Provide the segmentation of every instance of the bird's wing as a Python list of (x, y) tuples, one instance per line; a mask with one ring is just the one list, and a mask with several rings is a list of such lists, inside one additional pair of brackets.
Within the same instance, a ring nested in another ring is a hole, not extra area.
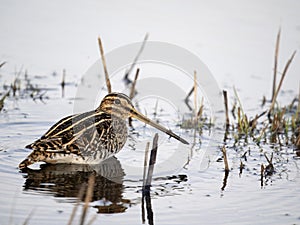
[(96, 136), (95, 131), (95, 127), (99, 124), (101, 119), (97, 117), (99, 117), (101, 113), (98, 113), (94, 111), (90, 111), (85, 113), (73, 115), (66, 117), (62, 119), (51, 127), (42, 137), (31, 144), (30, 144), (25, 147), (30, 149), (51, 152), (64, 152), (62, 153), (78, 152), (81, 147), (85, 145), (89, 138)]

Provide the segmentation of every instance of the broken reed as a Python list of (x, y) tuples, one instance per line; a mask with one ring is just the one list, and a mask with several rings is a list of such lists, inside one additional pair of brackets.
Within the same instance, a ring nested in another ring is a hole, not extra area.
[(279, 46), (280, 42), (281, 28), (280, 28), (277, 35), (276, 42), (275, 52), (274, 61), (274, 70), (273, 79), (272, 96), (271, 101), (273, 101), (275, 95), (276, 89), (276, 85), (277, 69), (278, 60)]
[(93, 174), (91, 175), (90, 176), (88, 181), (87, 192), (86, 190), (86, 195), (85, 199), (82, 213), (81, 218), (80, 225), (84, 225), (85, 219), (86, 219), (86, 215), (89, 205), (89, 204), (92, 200), (94, 188), (95, 180), (95, 175)]
[(133, 62), (130, 67), (126, 72), (124, 77), (124, 81), (125, 80), (130, 82), (130, 79), (128, 78), (129, 74), (130, 74), (137, 63), (145, 47), (147, 41), (149, 37), (149, 35), (147, 32), (146, 34), (143, 41), (141, 46), (138, 52), (133, 61)]
[(227, 152), (225, 146), (223, 146), (222, 149), (223, 156), (224, 162), (224, 170), (228, 172), (229, 172), (229, 168), (227, 156)]
[(261, 187), (263, 187), (263, 183), (264, 175), (265, 168), (263, 164), (261, 164)]
[[(135, 94), (135, 88), (139, 73), (140, 69), (138, 68), (135, 75), (134, 82), (133, 80), (131, 88), (129, 98), (132, 100)], [(129, 126), (132, 127), (132, 117), (129, 117), (128, 120)]]
[(142, 205), (141, 203), (142, 211), (142, 221), (144, 224), (145, 220), (145, 211), (144, 204), (146, 201), (146, 210), (147, 214), (148, 222), (150, 225), (154, 224), (153, 221), (153, 212), (151, 202), (150, 189), (152, 181), (153, 172), (156, 161), (157, 152), (158, 148), (158, 135), (157, 132), (154, 136), (153, 141), (149, 162), (147, 176), (146, 178), (146, 172), (148, 157), (149, 146), (150, 144), (149, 142), (147, 143), (146, 148), (144, 162), (143, 184), (142, 195)]
[[(88, 182), (82, 185), (80, 189), (78, 194), (76, 203), (73, 209), (69, 219), (68, 224), (69, 225), (73, 224), (74, 219), (79, 206), (85, 194), (84, 206), (83, 204), (83, 206), (80, 218), (80, 225), (84, 225), (87, 215), (89, 204), (92, 200), (94, 191), (95, 181), (95, 175), (93, 172), (89, 177)], [(87, 224), (92, 224), (96, 217), (95, 216), (91, 218)], [(86, 192), (85, 190), (86, 188)]]
[(273, 98), (272, 101), (269, 111), (269, 114), (271, 114), (274, 108), (275, 103), (279, 92), (281, 88), (283, 81), (286, 75), (290, 65), (292, 62), (296, 53), (296, 51), (294, 51), (290, 58), (287, 62), (285, 66), (279, 83), (276, 90)]
[(223, 90), (224, 103), (225, 107), (226, 124), (226, 129), (228, 129), (230, 125), (229, 115), (228, 110), (228, 102), (227, 91)]
[(223, 146), (222, 149), (223, 156), (224, 162), (224, 170), (225, 174), (224, 172), (223, 186), (221, 188), (222, 191), (224, 191), (226, 186), (227, 186), (227, 181), (230, 169), (229, 171), (229, 168), (227, 156), (227, 154), (225, 146)]
[(66, 81), (65, 83), (66, 75), (66, 71), (67, 70), (63, 69), (62, 80), (60, 86), (61, 84), (62, 96), (63, 99), (65, 93), (65, 89)]
[[(202, 130), (204, 126), (208, 128), (209, 131), (213, 125), (213, 121), (212, 118), (210, 118), (204, 115), (204, 97), (201, 98), (200, 104), (198, 107), (198, 100), (197, 85), (198, 87), (197, 78), (197, 71), (194, 71), (194, 80), (192, 88), (190, 90), (184, 100), (185, 103), (189, 110), (191, 111), (190, 116), (188, 119), (182, 119), (182, 121), (180, 125), (182, 129), (194, 129), (194, 131), (199, 131), (200, 135), (201, 135), (203, 130)], [(193, 93), (193, 98), (191, 101), (190, 98), (192, 95)], [(192, 104), (189, 103), (192, 102)]]
[(148, 171), (145, 183), (144, 190), (144, 191), (148, 191), (148, 189), (150, 189), (151, 184), (152, 180), (153, 172), (156, 161), (157, 152), (158, 146), (158, 134), (156, 133), (153, 139), (152, 149), (151, 150), (149, 162)]
[(86, 188), (84, 184), (83, 184), (80, 189), (78, 194), (75, 206), (74, 206), (68, 222), (68, 225), (71, 225), (72, 224), (76, 214), (78, 208), (84, 195), (85, 188)]
[(105, 58), (104, 51), (101, 39), (102, 38), (98, 37), (98, 41), (100, 52), (102, 63), (105, 75), (106, 84), (108, 92), (109, 93), (113, 92), (112, 91), (111, 85), (108, 72), (107, 69), (106, 61)]
[(197, 123), (197, 118), (198, 120), (197, 115), (198, 115), (197, 112), (197, 73), (198, 72), (194, 71), (194, 92), (193, 90), (194, 94), (194, 115)]
[(4, 107), (4, 102), (6, 98), (9, 94), (9, 91), (1, 97), (0, 102), (0, 113)]
[(129, 98), (132, 100), (135, 94), (135, 88), (139, 73), (140, 69), (138, 68), (136, 71), (135, 77), (133, 82), (132, 83), (131, 89), (130, 92)]
[(148, 156), (150, 144), (150, 142), (147, 142), (145, 150), (144, 160), (144, 164), (143, 177), (143, 187), (145, 187), (146, 181), (146, 172), (147, 168)]

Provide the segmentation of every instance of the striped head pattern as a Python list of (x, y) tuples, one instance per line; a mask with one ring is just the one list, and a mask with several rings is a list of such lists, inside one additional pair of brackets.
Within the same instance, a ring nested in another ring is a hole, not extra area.
[(135, 111), (132, 103), (128, 96), (124, 95), (126, 94), (118, 93), (114, 92), (109, 94), (105, 96), (101, 102), (99, 107), (95, 110), (105, 112), (111, 115), (122, 119), (126, 119), (131, 116), (132, 112)]
[(126, 118), (132, 117), (141, 121), (163, 132), (180, 141), (185, 144), (188, 144), (188, 142), (174, 133), (170, 130), (157, 123), (156, 123), (145, 116), (136, 110), (133, 105), (129, 97), (124, 94), (120, 93), (111, 93), (107, 95), (106, 95), (102, 101), (100, 105), (96, 110), (97, 111), (102, 111), (113, 116), (114, 117), (124, 119), (128, 119)]

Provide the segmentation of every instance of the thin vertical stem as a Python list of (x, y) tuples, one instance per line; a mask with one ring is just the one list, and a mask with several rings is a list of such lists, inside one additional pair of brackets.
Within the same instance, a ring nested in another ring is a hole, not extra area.
[(194, 71), (194, 112), (196, 120), (197, 118), (197, 108), (198, 110), (197, 103), (197, 73), (198, 72)]
[(74, 207), (73, 208), (71, 215), (69, 219), (68, 225), (71, 225), (73, 221), (78, 208), (82, 198), (84, 194), (85, 186), (86, 185), (82, 185), (80, 189), (78, 194), (76, 203)]
[(226, 127), (229, 127), (230, 124), (228, 110), (228, 102), (227, 91), (223, 90), (224, 101), (225, 107), (226, 121)]
[(156, 163), (156, 158), (158, 146), (158, 134), (156, 133), (153, 139), (152, 149), (151, 151), (149, 163), (148, 172), (145, 186), (148, 187), (146, 186), (150, 187), (152, 181), (152, 177), (155, 163)]
[(228, 159), (227, 158), (226, 149), (224, 145), (222, 148), (222, 150), (224, 161), (225, 171), (228, 171), (229, 173)]
[(271, 105), (269, 112), (270, 114), (273, 109), (276, 101), (276, 99), (277, 97), (281, 87), (284, 79), (287, 73), (289, 67), (296, 53), (296, 51), (294, 51), (292, 55), (289, 60), (288, 60), (284, 69), (279, 83), (277, 88), (273, 99)]
[(93, 174), (89, 177), (88, 184), (88, 185), (86, 193), (85, 201), (82, 214), (81, 216), (81, 220), (80, 224), (83, 225), (85, 220), (87, 211), (89, 204), (89, 202), (91, 202), (93, 195), (94, 186), (95, 182), (95, 175)]
[(143, 42), (136, 56), (133, 61), (133, 62), (130, 67), (128, 71), (126, 71), (124, 78), (127, 79), (128, 79), (128, 75), (130, 74), (137, 62), (140, 56), (144, 49), (144, 48), (149, 36), (149, 34), (147, 33), (144, 38)]
[(130, 96), (129, 94), (130, 99), (133, 99), (135, 90), (135, 88), (138, 77), (140, 69), (138, 68), (136, 72), (134, 80), (131, 87)]
[(108, 93), (111, 93), (112, 92), (111, 88), (111, 84), (110, 82), (108, 73), (107, 68), (106, 62), (105, 60), (104, 51), (101, 39), (102, 38), (98, 37), (98, 41), (101, 57), (104, 70), (106, 82), (107, 87), (108, 91)]
[(274, 66), (273, 83), (272, 92), (272, 96), (271, 100), (272, 102), (275, 96), (276, 88), (276, 83), (277, 71), (278, 57), (280, 41), (281, 29), (280, 27), (277, 35), (275, 51)]

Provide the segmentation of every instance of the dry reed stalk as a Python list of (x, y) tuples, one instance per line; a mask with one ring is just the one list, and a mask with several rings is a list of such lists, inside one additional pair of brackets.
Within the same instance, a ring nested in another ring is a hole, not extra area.
[(106, 61), (105, 60), (104, 51), (101, 39), (102, 38), (98, 37), (98, 41), (101, 57), (104, 71), (105, 75), (106, 83), (108, 91), (108, 93), (111, 93), (112, 91), (111, 85), (107, 69)]
[(90, 202), (91, 202), (93, 195), (94, 186), (95, 182), (95, 175), (93, 174), (91, 175), (90, 176), (88, 182), (88, 186), (87, 188), (85, 200), (83, 210), (82, 212), (80, 224), (83, 225), (86, 217), (86, 215), (88, 208)]
[(197, 115), (197, 120), (202, 117), (204, 106), (204, 98), (202, 97), (199, 109)]
[(85, 185), (82, 185), (80, 189), (78, 194), (76, 203), (74, 207), (73, 208), (71, 215), (69, 219), (68, 225), (71, 225), (75, 217), (75, 215), (80, 204), (82, 198), (83, 198), (85, 187)]
[(242, 174), (242, 172), (245, 167), (245, 166), (242, 161), (240, 161), (240, 165), (239, 170), (240, 168), (239, 176), (243, 175)]
[(158, 114), (158, 100), (157, 98), (154, 109), (154, 114), (153, 112), (154, 116), (155, 119)]
[(224, 161), (225, 171), (229, 172), (228, 159), (227, 158), (226, 149), (224, 145), (222, 148), (222, 150)]
[(244, 118), (241, 114), (242, 111), (240, 107), (238, 107), (237, 114), (238, 121), (237, 124), (238, 132), (240, 133), (244, 132)]
[(154, 219), (153, 221), (154, 214), (152, 208), (151, 199), (150, 192), (147, 192), (145, 195), (146, 206), (147, 214), (148, 224), (150, 225), (154, 225)]
[(299, 89), (298, 98), (298, 102), (296, 114), (296, 121), (299, 120), (300, 112), (300, 82), (299, 85)]
[(31, 219), (34, 212), (34, 210), (32, 210), (27, 217), (24, 222), (23, 225), (25, 225), (29, 224), (30, 219)]
[(63, 89), (65, 85), (66, 71), (64, 68), (63, 70), (62, 76), (62, 80), (61, 85)]
[(145, 181), (146, 175), (147, 165), (149, 152), (150, 142), (147, 142), (145, 149), (144, 162), (143, 178), (143, 188), (144, 188), (146, 180)]
[(143, 42), (136, 56), (133, 61), (133, 62), (130, 67), (129, 70), (126, 71), (124, 78), (125, 80), (129, 80), (128, 77), (128, 76), (131, 72), (136, 64), (140, 56), (144, 49), (146, 43), (148, 39), (149, 35), (147, 32), (144, 38)]
[(238, 110), (238, 129), (239, 133), (241, 133), (248, 134), (249, 126), (248, 118), (244, 112), (240, 99), (237, 92), (236, 88), (234, 86), (233, 90), (234, 89), (235, 96), (237, 100), (239, 105)]
[(251, 127), (254, 129), (257, 123), (257, 120), (267, 113), (267, 111), (263, 111), (265, 112), (260, 113), (262, 114), (256, 115), (254, 119), (250, 120), (249, 125)]
[(92, 225), (92, 223), (96, 220), (97, 216), (98, 215), (94, 215), (88, 222), (86, 225)]
[(194, 91), (194, 85), (188, 93), (185, 99), (185, 101), (188, 101), (189, 98)]
[(300, 148), (300, 133), (299, 133), (296, 139), (295, 144), (298, 148), (299, 150)]
[(237, 101), (234, 101), (234, 102), (231, 112), (234, 119), (236, 119), (236, 114), (235, 113), (236, 109)]
[(129, 94), (130, 99), (133, 99), (135, 91), (135, 88), (139, 73), (140, 69), (138, 68), (136, 72), (134, 80), (131, 87), (130, 96)]
[(194, 91), (194, 114), (196, 120), (197, 118), (197, 73), (198, 72), (194, 71), (194, 89), (193, 87)]
[(225, 168), (224, 173), (223, 186), (221, 188), (222, 191), (224, 191), (226, 186), (227, 186), (227, 181), (229, 174), (229, 169), (227, 157), (226, 153), (226, 149), (224, 145), (222, 148), (222, 150), (224, 161)]
[(272, 151), (270, 159), (267, 157), (266, 152), (264, 155), (266, 159), (268, 162), (268, 164), (265, 168), (265, 174), (269, 176), (273, 175), (275, 171), (272, 161), (273, 161), (273, 153)]
[[(149, 163), (147, 176), (146, 180), (146, 184), (143, 180), (144, 185), (143, 186), (142, 205), (142, 221), (144, 224), (145, 220), (144, 201), (145, 198), (146, 204), (147, 216), (149, 225), (150, 224), (153, 224), (153, 213), (151, 204), (150, 187), (151, 185), (153, 172), (155, 163), (156, 163), (156, 158), (158, 146), (158, 134), (156, 133), (153, 139), (152, 149), (151, 151)], [(146, 154), (145, 157), (144, 166), (147, 165)], [(146, 150), (149, 149), (149, 145), (147, 142)]]
[(144, 225), (145, 221), (145, 214), (144, 199), (144, 195), (145, 191), (144, 193), (146, 182), (146, 174), (148, 158), (149, 152), (150, 142), (147, 142), (145, 150), (144, 161), (143, 177), (143, 181), (142, 188), (143, 188), (142, 195), (142, 205), (141, 203), (142, 211), (142, 222)]
[(226, 129), (228, 129), (230, 125), (228, 110), (228, 104), (227, 91), (223, 90), (224, 101), (225, 107), (226, 121)]
[(257, 143), (259, 144), (261, 140), (261, 139), (265, 133), (266, 129), (267, 131), (268, 125), (266, 125), (261, 131), (259, 136), (256, 140)]
[(62, 97), (63, 99), (65, 92), (65, 86), (66, 82), (65, 84), (66, 75), (66, 71), (67, 70), (63, 69), (62, 79), (61, 83)]
[[(133, 99), (135, 91), (135, 88), (139, 73), (140, 69), (138, 68), (135, 75), (135, 78), (132, 84), (131, 88), (130, 95), (129, 94), (130, 99)], [(128, 120), (129, 126), (132, 127), (132, 117), (129, 117)]]
[(0, 113), (1, 111), (2, 110), (4, 106), (4, 102), (6, 98), (9, 94), (10, 91), (9, 91), (5, 94), (4, 94), (0, 100)]
[(239, 104), (239, 107), (241, 111), (243, 119), (245, 116), (245, 115), (241, 102), (236, 89), (237, 88), (233, 87), (235, 96)]
[(282, 85), (284, 79), (287, 73), (289, 67), (296, 53), (296, 51), (294, 51), (290, 58), (287, 62), (284, 69), (279, 83), (277, 88), (275, 92), (274, 98), (273, 99), (269, 110), (269, 114), (271, 113), (273, 109), (279, 92)]
[(274, 64), (274, 70), (273, 79), (272, 96), (271, 100), (272, 102), (275, 96), (276, 88), (276, 83), (277, 69), (278, 59), (279, 47), (280, 41), (281, 29), (280, 27), (277, 35), (275, 51)]
[(222, 191), (224, 191), (226, 186), (227, 186), (227, 181), (229, 173), (229, 171), (225, 170), (225, 172), (223, 182), (223, 186), (221, 188)]
[(189, 104), (189, 98), (193, 92), (194, 90), (194, 85), (188, 93), (184, 101), (187, 106), (188, 107), (191, 112), (192, 110), (192, 108)]
[(266, 156), (266, 152), (264, 155), (269, 164), (272, 164), (273, 156), (273, 151), (271, 154), (271, 158), (269, 159), (267, 155)]
[(264, 95), (262, 101), (261, 105), (262, 107), (265, 106), (267, 100), (265, 96)]
[(0, 68), (2, 68), (6, 63), (6, 61), (5, 61), (0, 64)]
[(148, 187), (150, 187), (152, 179), (153, 172), (155, 163), (156, 163), (156, 159), (158, 146), (158, 134), (156, 133), (153, 139), (152, 149), (151, 151), (149, 163), (148, 172), (145, 186)]
[(265, 168), (263, 164), (261, 164), (261, 187), (263, 187), (263, 181)]

